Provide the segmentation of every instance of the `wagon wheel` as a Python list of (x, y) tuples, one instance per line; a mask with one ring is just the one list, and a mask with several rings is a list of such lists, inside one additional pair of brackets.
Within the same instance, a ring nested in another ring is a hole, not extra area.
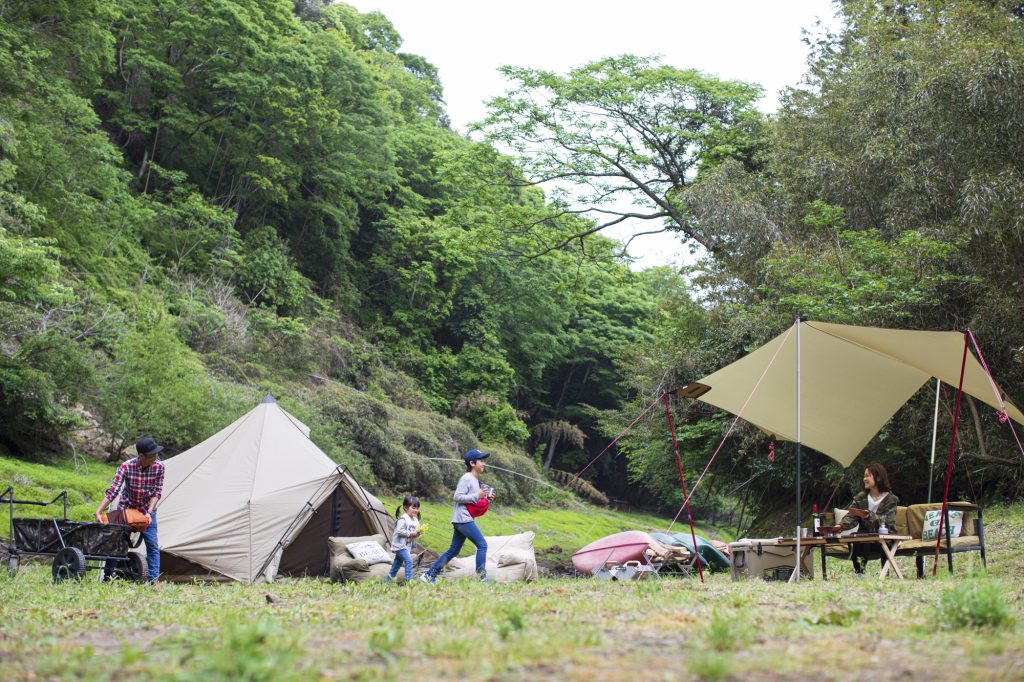
[(140, 553), (129, 552), (124, 559), (108, 560), (102, 576), (103, 581), (119, 579), (142, 583), (147, 582), (148, 578), (148, 567), (145, 558)]
[(101, 574), (101, 580), (105, 582), (117, 579), (123, 579), (125, 576), (125, 560), (119, 559), (109, 559), (105, 561)]
[(148, 567), (145, 559), (141, 554), (133, 552), (129, 552), (121, 566), (121, 573), (119, 577), (135, 582), (144, 583), (148, 581)]
[(79, 549), (75, 547), (65, 547), (58, 552), (54, 559), (52, 567), (53, 581), (58, 583), (68, 579), (79, 579), (83, 577), (87, 569), (86, 559), (83, 552)]

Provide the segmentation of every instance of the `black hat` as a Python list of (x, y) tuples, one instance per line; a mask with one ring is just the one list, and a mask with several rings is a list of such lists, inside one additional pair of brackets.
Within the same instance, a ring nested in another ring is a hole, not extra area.
[(163, 450), (163, 446), (157, 444), (154, 438), (147, 436), (138, 440), (136, 444), (136, 449), (139, 455), (143, 455), (147, 456), (157, 454)]

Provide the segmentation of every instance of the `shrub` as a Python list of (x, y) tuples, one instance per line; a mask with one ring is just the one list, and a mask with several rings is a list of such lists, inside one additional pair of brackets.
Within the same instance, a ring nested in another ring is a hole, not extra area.
[(192, 670), (182, 675), (181, 679), (201, 679), (213, 682), (233, 680), (247, 680), (252, 682), (300, 679), (296, 666), (301, 654), (295, 636), (273, 620), (262, 618), (252, 622), (242, 622), (232, 623), (227, 626), (220, 641), (211, 646), (204, 642), (199, 645), (200, 654)]
[(241, 250), (243, 256), (234, 272), (234, 277), (243, 300), (286, 314), (298, 312), (310, 290), (310, 283), (295, 269), (295, 265), (288, 253), (287, 246), (282, 242), (273, 227), (262, 226), (250, 231), (244, 238)]
[(491, 442), (505, 442), (521, 445), (529, 438), (529, 431), (526, 425), (518, 416), (513, 408), (506, 401), (496, 399), (489, 395), (478, 391), (462, 396), (455, 401), (454, 414), (465, 419), (472, 427), (478, 438)]
[(938, 619), (946, 629), (955, 629), (964, 627), (981, 628), (994, 628), (1012, 624), (1013, 620), (1001, 583), (983, 578), (975, 578), (946, 590), (941, 596), (938, 607)]
[(115, 345), (113, 366), (109, 367), (100, 404), (105, 414), (104, 427), (121, 441), (120, 446), (145, 432), (168, 444), (190, 445), (200, 441), (214, 432), (217, 421), (217, 400), (201, 360), (176, 336), (174, 326), (169, 318), (163, 318), (151, 326), (125, 334)]
[(587, 481), (572, 473), (556, 469), (550, 469), (549, 471), (557, 482), (575, 492), (582, 497), (602, 506), (609, 506), (609, 500), (607, 496)]

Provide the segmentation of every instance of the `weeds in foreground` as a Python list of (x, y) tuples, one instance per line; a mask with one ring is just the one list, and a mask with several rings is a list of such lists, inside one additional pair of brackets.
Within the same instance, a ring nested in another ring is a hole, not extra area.
[(708, 644), (714, 651), (721, 652), (733, 651), (748, 637), (748, 630), (742, 621), (733, 614), (726, 614), (716, 609), (713, 613), (705, 634)]
[(979, 628), (994, 628), (1012, 625), (1014, 621), (1005, 597), (1002, 584), (998, 581), (993, 581), (986, 578), (975, 578), (949, 588), (940, 597), (938, 608), (938, 619), (945, 629), (955, 629), (964, 627)]
[(219, 642), (196, 649), (194, 660), (190, 662), (188, 673), (178, 679), (185, 680), (201, 679), (207, 682), (245, 680), (249, 682), (276, 681), (286, 681), (300, 678), (296, 665), (301, 653), (296, 637), (288, 633), (279, 622), (266, 618), (262, 618), (250, 623), (240, 621), (228, 624)]
[(512, 604), (506, 608), (504, 615), (496, 624), (496, 630), (499, 637), (502, 641), (507, 640), (511, 634), (525, 629), (526, 625), (526, 620), (522, 611), (518, 605)]
[(396, 627), (390, 624), (385, 624), (372, 632), (369, 637), (368, 642), (368, 646), (371, 652), (390, 662), (394, 660), (396, 654), (400, 652), (404, 645), (404, 632), (400, 627)]
[(689, 670), (701, 680), (721, 680), (730, 675), (733, 669), (733, 663), (731, 659), (719, 652), (698, 651), (694, 653), (690, 659)]

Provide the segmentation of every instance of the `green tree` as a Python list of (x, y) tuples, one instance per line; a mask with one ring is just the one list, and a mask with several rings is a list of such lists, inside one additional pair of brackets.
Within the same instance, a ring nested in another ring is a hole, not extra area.
[(547, 243), (547, 248), (559, 248), (585, 234), (591, 234), (629, 219), (656, 221), (661, 229), (672, 229), (717, 255), (726, 255), (722, 244), (710, 226), (696, 221), (686, 206), (685, 191), (699, 173), (733, 157), (756, 167), (763, 146), (762, 121), (754, 106), (761, 93), (760, 87), (740, 82), (720, 80), (693, 70), (677, 69), (647, 58), (627, 55), (600, 60), (572, 70), (566, 77), (536, 69), (505, 67), (501, 71), (515, 84), (510, 92), (489, 102), (490, 113), (480, 126), (491, 141), (520, 155), (527, 182), (550, 187), (551, 214), (584, 214), (594, 219), (582, 229), (571, 229)]
[(127, 333), (115, 344), (113, 362), (106, 370), (100, 402), (104, 412), (104, 426), (114, 440), (111, 450), (116, 453), (141, 434), (148, 433), (160, 440), (181, 446), (188, 446), (208, 436), (217, 422), (213, 409), (216, 404), (212, 386), (200, 359), (178, 339), (171, 319), (164, 317)]

